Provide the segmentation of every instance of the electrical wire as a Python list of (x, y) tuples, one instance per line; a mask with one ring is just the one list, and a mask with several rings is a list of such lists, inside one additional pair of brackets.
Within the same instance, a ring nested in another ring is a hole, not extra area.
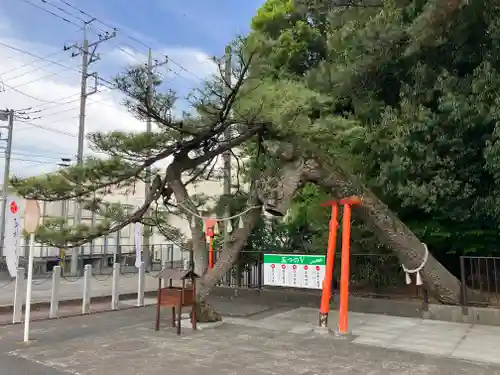
[(22, 157), (38, 157), (60, 161), (61, 157), (63, 156), (67, 156), (67, 154), (59, 154), (62, 156), (58, 157), (53, 155), (55, 154), (41, 154), (31, 153), (20, 151), (13, 150), (11, 153), (13, 155), (18, 155)]
[[(64, 118), (49, 122), (51, 123), (49, 124), (40, 124), (40, 126), (45, 126), (52, 125), (58, 123), (67, 121), (75, 119), (80, 117), (78, 116), (80, 115), (74, 115), (76, 116), (68, 117)], [(20, 131), (29, 129), (29, 127), (25, 127), (27, 128), (18, 129), (14, 129)]]
[(39, 60), (51, 62), (52, 64), (65, 68), (73, 70), (81, 74), (81, 70), (77, 68), (66, 65), (56, 61), (51, 60), (46, 57), (41, 56), (10, 45), (0, 41), (0, 46), (7, 48), (26, 55), (30, 56)]
[(17, 122), (19, 122), (24, 123), (37, 128), (48, 131), (63, 135), (64, 135), (76, 138), (79, 137), (75, 134), (74, 134), (45, 126), (43, 125), (33, 123), (29, 121), (21, 120), (17, 120)]
[(58, 164), (54, 161), (46, 161), (29, 159), (19, 158), (11, 158), (12, 161), (16, 161), (33, 163), (38, 164), (52, 164), (56, 165)]
[(3, 85), (12, 90), (22, 95), (35, 100), (46, 103), (55, 104), (59, 104), (59, 103), (52, 101), (45, 100), (34, 96), (26, 93), (20, 90), (16, 89), (16, 88), (5, 83), (3, 83)]
[(40, 0), (41, 2), (46, 4), (56, 9), (65, 14), (75, 18), (84, 24), (88, 22), (80, 17), (75, 15), (60, 7), (52, 3), (47, 0)]
[[(33, 113), (36, 112), (40, 112), (45, 110), (52, 109), (55, 107), (73, 103), (80, 100), (80, 93), (74, 93), (76, 94), (69, 95), (59, 98), (55, 100), (56, 104), (41, 104), (35, 105), (30, 107), (30, 111)], [(66, 99), (73, 98), (74, 96), (74, 99), (69, 100), (62, 102), (60, 102), (60, 100), (64, 100)]]
[[(43, 65), (32, 69), (20, 74), (7, 78), (3, 78), (3, 82), (8, 82), (13, 80), (24, 76), (40, 70), (45, 70), (43, 69), (50, 66), (54, 63), (50, 62), (48, 63)], [(58, 62), (60, 62), (68, 59), (67, 55), (65, 58), (58, 60)], [(21, 68), (17, 68), (13, 70), (12, 71), (20, 70), (19, 69)], [(32, 64), (30, 64), (25, 64), (25, 66), (28, 66)], [(61, 51), (57, 53), (60, 53), (65, 51)]]
[[(55, 115), (73, 110), (75, 110), (79, 109), (79, 106), (75, 106), (77, 107), (72, 107), (60, 110), (55, 112), (51, 112), (47, 114), (43, 114), (40, 116), (35, 119), (40, 119), (48, 117), (51, 117)], [(93, 104), (100, 104), (109, 106), (113, 108), (117, 108), (112, 106), (104, 103), (100, 100), (94, 100), (92, 101), (88, 101), (85, 105), (89, 106)], [(79, 99), (75, 100), (70, 101), (72, 102), (65, 103), (67, 104), (78, 101)], [(59, 106), (55, 106), (52, 108), (48, 108), (51, 109), (58, 107)]]
[[(148, 49), (152, 49), (151, 46), (134, 37), (129, 34), (125, 33), (119, 28), (115, 27), (93, 15), (92, 15), (78, 7), (70, 3), (66, 0), (58, 0), (63, 3), (69, 7), (85, 16), (95, 20), (104, 26), (112, 29), (121, 32), (123, 36), (132, 41)], [(179, 67), (182, 70), (196, 78), (201, 81), (205, 80), (189, 70), (174, 60), (168, 55), (168, 60)], [(146, 54), (140, 50), (129, 45), (129, 47), (133, 49), (142, 54)], [(180, 75), (176, 74), (180, 76), (178, 77), (187, 78)]]
[[(47, 13), (60, 19), (72, 25), (79, 27), (81, 27), (81, 25), (77, 24), (78, 23), (72, 21), (53, 12), (47, 9), (42, 6), (36, 4), (29, 0), (21, 0), (24, 2)], [(44, 2), (46, 1), (41, 1)]]
[[(118, 45), (117, 48), (121, 51), (135, 60), (136, 60), (141, 63), (144, 63), (144, 61), (140, 59), (136, 56), (121, 46)], [(127, 45), (124, 46), (131, 48), (132, 50), (133, 48), (131, 46)]]
[(21, 83), (17, 85), (13, 86), (11, 86), (11, 89), (16, 89), (20, 87), (34, 83), (47, 78), (57, 76), (63, 73), (66, 73), (63, 71), (58, 71), (60, 72), (55, 72), (49, 73), (37, 78), (35, 78), (29, 81)]
[[(32, 62), (30, 63), (25, 63), (19, 66), (0, 73), (0, 76), (4, 76), (5, 75), (23, 68), (35, 64)], [(49, 58), (50, 57), (63, 53), (65, 51), (57, 51), (52, 53), (51, 53), (41, 58), (44, 59), (44, 60)], [(6, 79), (8, 80), (12, 79), (10, 78)]]

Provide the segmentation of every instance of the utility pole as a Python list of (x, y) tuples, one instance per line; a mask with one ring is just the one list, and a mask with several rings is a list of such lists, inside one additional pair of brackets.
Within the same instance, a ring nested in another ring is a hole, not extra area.
[[(72, 57), (82, 56), (81, 79), (80, 112), (79, 119), (78, 144), (77, 157), (77, 165), (81, 166), (83, 163), (83, 157), (85, 133), (86, 99), (91, 95), (97, 92), (98, 80), (98, 75), (96, 72), (92, 73), (88, 73), (89, 66), (100, 59), (99, 55), (96, 52), (97, 47), (102, 43), (116, 36), (116, 30), (110, 33), (108, 32), (98, 36), (98, 40), (90, 43), (87, 37), (87, 28), (89, 24), (96, 20), (95, 19), (85, 22), (83, 28), (84, 34), (82, 46), (76, 43), (72, 46), (64, 46), (64, 50), (75, 49), (78, 51), (72, 53)], [(71, 262), (71, 274), (76, 275), (78, 270), (78, 258), (80, 249), (74, 248), (72, 253)], [(77, 225), (81, 222), (82, 210), (81, 203), (77, 202), (75, 212), (75, 221)], [(94, 86), (91, 91), (87, 91), (87, 79), (91, 77), (94, 79)]]
[[(152, 51), (150, 47), (149, 49), (147, 67), (148, 80), (147, 93), (147, 106), (150, 107), (152, 103), (153, 87), (153, 64)], [(146, 271), (148, 270), (151, 262), (150, 243), (149, 245), (150, 240), (149, 231), (144, 225), (143, 227), (143, 259)], [(147, 174), (145, 184), (145, 200), (148, 195), (150, 190), (151, 184), (151, 167), (148, 167), (146, 172)], [(147, 133), (152, 133), (152, 125), (151, 118), (152, 117), (148, 116), (146, 129)]]
[[(228, 150), (223, 153), (223, 193), (227, 201), (231, 193), (231, 150)], [(231, 87), (232, 69), (231, 63), (232, 59), (232, 53), (231, 46), (227, 45), (225, 52), (225, 64), (224, 71), (225, 89), (226, 95), (229, 95), (231, 91)], [(224, 246), (228, 245), (230, 238), (230, 234), (227, 228), (227, 221), (224, 232)], [(224, 132), (224, 141), (228, 142), (231, 138), (231, 128), (227, 126)], [(230, 207), (229, 201), (226, 206), (225, 215), (223, 215), (227, 218), (231, 216)]]
[[(62, 200), (61, 203), (61, 209), (60, 214), (63, 221), (61, 224), (61, 232), (63, 231), (64, 227), (64, 222), (67, 218), (67, 205), (68, 201), (66, 200)], [(60, 265), (63, 272), (64, 274), (66, 266), (65, 262), (66, 254), (66, 249), (60, 246), (59, 251), (59, 257), (60, 261), (59, 265)], [(61, 158), (61, 163), (56, 164), (60, 167), (65, 168), (66, 168), (70, 166), (71, 159), (69, 158)]]
[[(168, 63), (168, 59), (167, 56), (163, 62), (153, 61), (152, 51), (150, 47), (148, 55), (148, 60), (146, 67), (148, 76), (147, 89), (147, 94), (146, 99), (148, 108), (152, 108), (153, 104), (154, 74), (154, 69)], [(147, 228), (143, 227), (143, 259), (146, 269), (150, 268), (152, 256), (150, 246), (150, 232)], [(145, 184), (145, 199), (149, 193), (151, 186), (151, 166), (146, 169), (147, 174)], [(150, 116), (147, 116), (146, 130), (147, 134), (152, 132), (152, 121)], [(145, 214), (148, 215), (149, 211)], [(152, 155), (148, 155), (149, 158)]]
[(13, 132), (14, 118), (14, 110), (6, 110), (4, 111), (0, 111), (0, 120), (4, 120), (8, 118), (8, 123), (7, 127), (1, 126), (0, 128), (7, 128), (7, 134), (5, 154), (4, 175), (3, 179), (2, 194), (1, 226), (0, 249), (0, 256), (4, 255), (4, 244), (6, 224), (5, 222), (6, 220), (7, 198), (9, 190), (10, 174), (10, 168), (12, 145)]

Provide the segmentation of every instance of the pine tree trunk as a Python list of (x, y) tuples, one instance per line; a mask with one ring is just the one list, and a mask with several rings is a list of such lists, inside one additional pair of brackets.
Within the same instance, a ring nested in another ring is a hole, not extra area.
[[(197, 218), (194, 221), (194, 225), (191, 229), (192, 234), (190, 244), (193, 255), (195, 273), (202, 277), (197, 281), (197, 321), (202, 322), (213, 322), (220, 321), (221, 317), (210, 304), (206, 302), (206, 298), (212, 289), (231, 268), (235, 263), (241, 250), (245, 244), (248, 237), (253, 230), (261, 213), (260, 207), (251, 210), (242, 217), (244, 226), (235, 230), (231, 233), (229, 241), (224, 243), (224, 247), (221, 251), (213, 268), (207, 271), (208, 255), (202, 221)], [(182, 165), (174, 161), (167, 169), (167, 177), (169, 186), (177, 201), (197, 216), (197, 209), (191, 200), (184, 184), (181, 178)], [(258, 207), (259, 202), (252, 188), (250, 190), (248, 204), (254, 207)]]
[[(353, 214), (365, 222), (385, 245), (397, 255), (401, 263), (410, 269), (417, 268), (421, 264), (425, 254), (425, 247), (410, 229), (382, 202), (369, 190), (364, 187), (353, 174), (348, 172), (332, 160), (332, 156), (318, 157), (304, 160), (302, 156), (308, 154), (302, 150), (291, 152), (289, 145), (285, 145), (278, 156), (284, 163), (280, 171), (280, 177), (275, 175), (274, 179), (279, 178), (279, 184), (266, 184), (280, 190), (279, 194), (271, 191), (264, 192), (262, 199), (267, 202), (271, 196), (280, 197), (274, 206), (273, 210), (284, 215), (291, 199), (302, 183), (312, 182), (330, 190), (333, 198), (337, 199), (354, 195), (361, 196), (363, 201), (360, 206), (353, 207)], [(421, 275), (425, 286), (438, 300), (444, 303), (456, 304), (460, 302), (461, 282), (436, 260), (430, 253), (428, 259), (422, 270)], [(314, 149), (314, 155), (318, 155), (318, 150)], [(290, 172), (295, 168), (295, 176)]]
[[(338, 167), (323, 167), (319, 170), (321, 178), (317, 180), (318, 184), (331, 190), (336, 199), (355, 194), (362, 197), (362, 204), (353, 208), (353, 214), (365, 223), (384, 244), (398, 257), (399, 261), (409, 269), (415, 269), (421, 265), (425, 257), (425, 247), (412, 231), (374, 194), (357, 181), (355, 176), (350, 175)], [(424, 284), (430, 293), (443, 303), (460, 304), (461, 282), (430, 254), (429, 254), (421, 273)]]
[(245, 244), (248, 237), (254, 228), (261, 214), (261, 210), (257, 208), (244, 215), (244, 224), (243, 228), (236, 229), (231, 235), (230, 240), (221, 251), (213, 268), (204, 274), (197, 284), (197, 322), (213, 322), (220, 321), (221, 317), (213, 307), (206, 300), (206, 298), (221, 279), (233, 266), (237, 262), (239, 254)]

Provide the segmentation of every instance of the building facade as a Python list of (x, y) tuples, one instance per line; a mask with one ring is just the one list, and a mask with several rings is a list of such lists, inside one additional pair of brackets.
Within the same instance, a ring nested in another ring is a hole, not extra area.
[[(131, 258), (135, 254), (134, 233), (134, 225), (131, 224), (114, 233), (97, 238), (92, 241), (81, 246), (79, 252), (82, 258), (92, 259), (107, 258), (112, 260), (115, 254), (122, 255), (130, 254)], [(166, 238), (154, 227), (149, 241), (152, 252), (153, 261), (157, 262), (174, 261), (179, 261), (187, 258), (186, 250), (181, 243)], [(57, 201), (55, 202), (40, 202), (41, 216), (41, 223), (50, 218), (65, 217), (69, 226), (76, 225), (76, 218), (77, 205), (75, 201)], [(138, 207), (144, 202), (145, 190), (144, 183), (138, 182), (133, 190), (127, 190), (113, 189), (104, 199), (108, 202), (118, 203), (132, 207)], [(222, 181), (201, 181), (196, 184), (188, 186), (188, 193), (193, 194), (202, 194), (215, 199), (222, 194)], [(61, 255), (69, 255), (70, 250), (65, 254), (63, 250), (49, 245), (35, 244), (34, 257), (40, 259), (53, 260), (59, 258)], [(191, 238), (190, 222), (183, 216), (171, 214), (168, 218), (168, 223), (179, 230), (187, 238)], [(82, 210), (81, 223), (90, 226), (97, 224), (103, 219), (89, 210)], [(28, 256), (28, 238), (21, 237), (21, 256)], [(23, 210), (21, 206), (21, 234), (23, 223)]]

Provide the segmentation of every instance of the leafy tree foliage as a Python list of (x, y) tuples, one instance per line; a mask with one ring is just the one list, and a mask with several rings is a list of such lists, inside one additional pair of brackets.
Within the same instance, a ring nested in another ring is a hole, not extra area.
[[(484, 233), (497, 243), (496, 229), (499, 218), (496, 178), (499, 174), (498, 105), (498, 68), (499, 8), (492, 2), (478, 0), (467, 4), (462, 0), (399, 0), (356, 2), (356, 6), (341, 4), (342, 0), (267, 0), (252, 22), (253, 30), (245, 39), (236, 69), (237, 83), (231, 87), (221, 76), (208, 83), (194, 103), (195, 114), (173, 120), (169, 114), (175, 99), (174, 93), (164, 89), (156, 76), (154, 96), (149, 100), (146, 89), (147, 75), (141, 68), (131, 68), (117, 79), (117, 86), (129, 96), (125, 106), (140, 119), (153, 118), (159, 127), (153, 132), (94, 134), (89, 138), (96, 151), (109, 155), (108, 159), (88, 159), (83, 166), (69, 168), (56, 174), (27, 180), (14, 180), (13, 184), (23, 196), (48, 200), (76, 198), (87, 203), (89, 209), (104, 213), (105, 219), (100, 227), (91, 229), (75, 228), (65, 234), (67, 244), (73, 246), (119, 229), (131, 222), (147, 219), (153, 202), (163, 201), (168, 205), (172, 196), (180, 212), (189, 217), (199, 212), (195, 200), (188, 194), (183, 176), (189, 171), (194, 181), (209, 170), (216, 157), (227, 150), (244, 145), (250, 156), (250, 181), (249, 191), (239, 197), (252, 206), (262, 204), (270, 211), (278, 213), (292, 206), (291, 219), (279, 237), (291, 243), (297, 239), (296, 230), (310, 235), (301, 238), (311, 249), (323, 246), (328, 210), (318, 206), (326, 197), (323, 187), (335, 195), (364, 194), (366, 199), (358, 213), (372, 224), (387, 245), (406, 261), (416, 264), (421, 261), (423, 248), (419, 240), (372, 192), (376, 193), (427, 242), (433, 251), (485, 251)], [(216, 265), (201, 281), (200, 299), (238, 259), (242, 247), (260, 245), (253, 236), (263, 230), (259, 209), (254, 208), (246, 215), (244, 227), (233, 232), (230, 243), (224, 244)], [(104, 202), (103, 197), (112, 186), (130, 190), (137, 181), (152, 178), (152, 188), (143, 205), (129, 213)], [(457, 301), (459, 283), (431, 256), (423, 271), (426, 281), (445, 302)], [(193, 250), (204, 273), (206, 249), (201, 220), (195, 220), (192, 242)], [(367, 238), (365, 228), (359, 225), (355, 238), (379, 246), (375, 239)], [(231, 141), (223, 141), (222, 136), (228, 128), (234, 133)], [(158, 165), (168, 157), (173, 159), (168, 167)]]
[[(499, 224), (498, 208), (498, 94), (500, 15), (498, 6), (486, 1), (463, 2), (419, 1), (387, 1), (375, 6), (338, 7), (330, 1), (316, 0), (300, 1), (268, 0), (252, 21), (253, 30), (250, 36), (280, 55), (267, 54), (258, 60), (257, 75), (267, 71), (272, 79), (289, 80), (302, 84), (322, 98), (322, 104), (313, 109), (320, 120), (334, 115), (349, 120), (355, 129), (354, 134), (336, 142), (335, 147), (341, 146), (344, 163), (361, 177), (443, 260), (446, 253), (472, 253), (487, 255), (496, 253), (500, 240), (497, 229)], [(378, 243), (371, 241), (371, 250)], [(279, 56), (288, 56), (288, 62)], [(330, 144), (326, 136), (323, 143)]]

